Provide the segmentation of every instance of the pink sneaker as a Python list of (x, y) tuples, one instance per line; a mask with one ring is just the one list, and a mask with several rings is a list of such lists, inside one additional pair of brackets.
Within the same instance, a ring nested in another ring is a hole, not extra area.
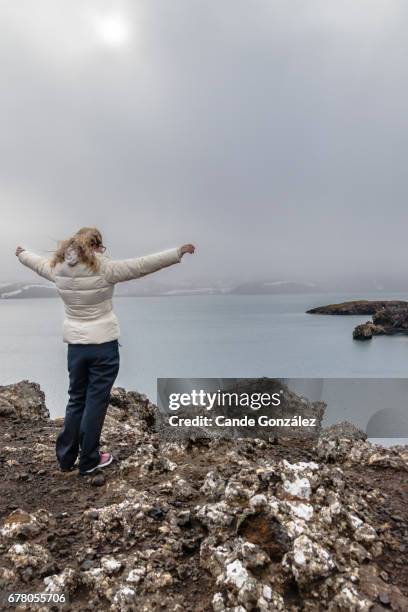
[(103, 468), (111, 464), (113, 460), (113, 457), (111, 453), (99, 453), (100, 455), (100, 460), (98, 465), (93, 468), (90, 469), (85, 471), (84, 474), (92, 473), (94, 471), (98, 469)]

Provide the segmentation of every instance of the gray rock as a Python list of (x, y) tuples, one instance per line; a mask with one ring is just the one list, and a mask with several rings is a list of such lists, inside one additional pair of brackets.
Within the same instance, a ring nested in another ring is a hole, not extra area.
[(36, 422), (41, 421), (47, 421), (50, 415), (45, 403), (45, 396), (39, 384), (24, 380), (20, 382), (4, 386), (0, 386), (0, 416), (15, 420), (20, 420)]
[(102, 473), (98, 473), (92, 478), (91, 483), (92, 486), (99, 487), (104, 485), (106, 481), (105, 475)]
[(321, 432), (319, 437), (322, 439), (331, 440), (339, 439), (360, 440), (367, 440), (367, 434), (362, 430), (357, 427), (353, 424), (347, 421), (344, 421), (337, 424), (324, 428)]

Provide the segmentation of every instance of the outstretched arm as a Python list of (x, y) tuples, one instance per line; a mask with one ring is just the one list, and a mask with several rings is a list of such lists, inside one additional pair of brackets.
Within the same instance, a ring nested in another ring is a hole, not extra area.
[(55, 282), (55, 276), (54, 271), (50, 264), (49, 260), (41, 256), (35, 254), (26, 250), (19, 246), (16, 250), (16, 255), (21, 263), (48, 280)]
[(103, 265), (102, 271), (107, 281), (113, 284), (139, 278), (147, 275), (174, 264), (180, 262), (182, 257), (186, 253), (194, 254), (195, 248), (192, 244), (186, 244), (181, 247), (138, 258), (122, 260), (107, 260)]

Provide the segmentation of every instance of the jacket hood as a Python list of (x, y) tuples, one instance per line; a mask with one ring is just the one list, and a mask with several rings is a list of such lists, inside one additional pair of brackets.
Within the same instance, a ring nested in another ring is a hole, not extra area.
[(79, 260), (77, 250), (72, 246), (67, 249), (64, 259), (69, 266), (73, 266), (77, 264)]

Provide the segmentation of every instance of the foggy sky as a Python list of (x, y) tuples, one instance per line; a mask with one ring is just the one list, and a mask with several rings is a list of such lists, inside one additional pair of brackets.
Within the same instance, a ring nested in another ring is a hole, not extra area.
[[(172, 271), (172, 279), (232, 277), (238, 279), (325, 279), (341, 274), (391, 271), (408, 275), (407, 208), (408, 82), (408, 5), (402, 0), (307, 0), (147, 0), (143, 1), (65, 0), (0, 0), (0, 199), (1, 203), (0, 280), (27, 278), (27, 273), (13, 255), (17, 244), (44, 254), (82, 225), (97, 225), (102, 231), (111, 256), (117, 258), (141, 255), (189, 242), (197, 244), (197, 254)], [(108, 39), (111, 20), (126, 25), (123, 42)]]

